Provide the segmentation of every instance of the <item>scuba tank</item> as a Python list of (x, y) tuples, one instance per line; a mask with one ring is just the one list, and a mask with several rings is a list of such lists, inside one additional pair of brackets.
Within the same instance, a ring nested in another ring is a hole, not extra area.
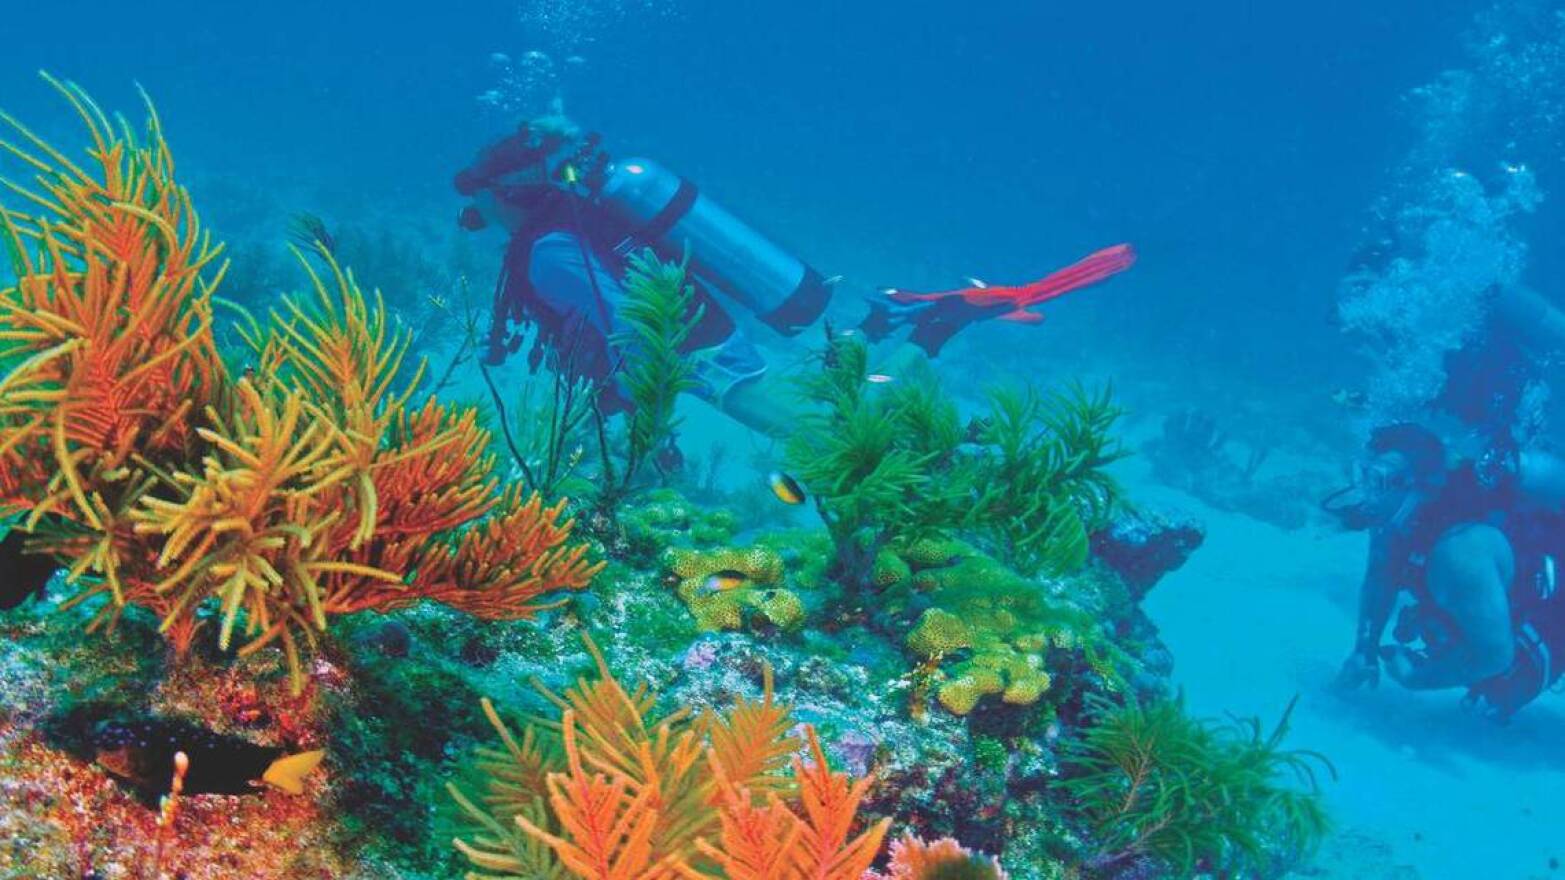
[(642, 242), (668, 255), (688, 251), (695, 274), (757, 315), (765, 323), (785, 335), (794, 335), (817, 319), (829, 304), (830, 287), (820, 273), (782, 249), (704, 194), (693, 183), (646, 159), (628, 159), (608, 164), (596, 190), (595, 202), (630, 230), (620, 249)]

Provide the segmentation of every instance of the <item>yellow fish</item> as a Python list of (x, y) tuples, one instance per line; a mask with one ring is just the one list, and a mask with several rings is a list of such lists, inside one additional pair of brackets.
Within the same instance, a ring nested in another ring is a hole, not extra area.
[(804, 503), (807, 497), (803, 489), (794, 479), (779, 471), (773, 471), (768, 476), (768, 482), (771, 489), (778, 499), (790, 505), (800, 505)]
[(703, 590), (710, 593), (722, 592), (740, 587), (748, 581), (748, 577), (743, 573), (735, 570), (729, 569), (716, 572), (710, 575), (703, 584)]

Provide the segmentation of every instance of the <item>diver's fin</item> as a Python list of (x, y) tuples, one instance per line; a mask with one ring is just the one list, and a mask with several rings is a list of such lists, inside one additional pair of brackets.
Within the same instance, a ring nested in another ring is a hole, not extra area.
[(998, 316), (999, 320), (1018, 323), (1031, 324), (1040, 323), (1044, 321), (1044, 316), (1040, 314), (1022, 309), (1018, 309)]
[(325, 755), (324, 749), (280, 757), (268, 767), (262, 777), (264, 782), (290, 794), (298, 795), (303, 793), (303, 779), (320, 764)]

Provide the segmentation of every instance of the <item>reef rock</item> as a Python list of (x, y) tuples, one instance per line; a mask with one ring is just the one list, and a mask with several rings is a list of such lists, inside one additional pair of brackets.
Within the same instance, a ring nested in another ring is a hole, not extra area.
[(1205, 539), (1205, 527), (1193, 517), (1181, 512), (1140, 510), (1121, 512), (1108, 526), (1090, 537), (1093, 554), (1119, 575), (1131, 589), (1135, 599), (1139, 600), (1167, 573), (1179, 568)]

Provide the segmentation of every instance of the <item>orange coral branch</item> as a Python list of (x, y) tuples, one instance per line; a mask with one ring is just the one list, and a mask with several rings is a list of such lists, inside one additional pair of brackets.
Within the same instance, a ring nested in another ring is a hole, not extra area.
[(391, 609), (429, 598), (489, 618), (522, 618), (551, 606), (546, 594), (585, 588), (601, 567), (574, 541), (562, 501), (549, 506), (513, 487), (500, 492), (488, 440), (473, 408), (452, 408), (429, 397), (415, 408), (423, 367), (403, 373), (411, 336), (395, 331), (378, 297), (368, 302), (351, 276), (322, 251), (324, 274), (299, 255), (313, 282), (311, 305), (286, 300), (281, 313), (241, 331), (264, 368), (254, 380), (234, 378), (217, 353), (212, 330), (214, 293), (225, 272), (185, 190), (174, 181), (172, 157), (150, 102), (144, 140), (117, 126), (76, 86), (49, 79), (83, 120), (91, 145), (81, 166), (3, 113), (15, 137), (0, 146), (38, 172), (32, 189), (6, 184), (33, 212), (0, 209), (0, 231), (11, 245), (17, 279), (0, 297), (0, 511), (26, 513), (32, 548), (65, 561), (78, 601), (108, 597), (94, 624), (112, 624), (125, 604), (146, 605), (163, 618), (163, 630), (180, 648), (189, 644), (201, 605), (220, 608), (219, 641), (227, 648), (237, 630), (247, 635), (246, 653), (279, 642), (301, 687), (301, 655), (332, 614)]

